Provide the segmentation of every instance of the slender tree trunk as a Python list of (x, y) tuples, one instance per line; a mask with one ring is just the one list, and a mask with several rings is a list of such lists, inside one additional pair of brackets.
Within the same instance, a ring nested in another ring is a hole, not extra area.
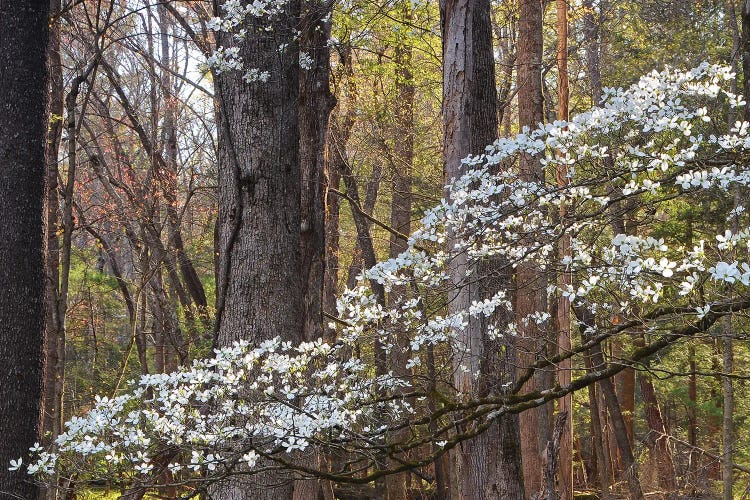
[[(444, 144), (443, 151), (445, 180), (449, 181), (463, 173), (462, 159), (471, 154), (480, 154), (497, 136), (496, 94), (489, 0), (440, 0), (443, 31), (444, 81), (443, 102)], [(524, 498), (521, 470), (517, 418), (509, 416), (498, 420), (484, 433), (457, 446), (452, 453), (453, 469), (451, 480), (457, 498), (466, 499)], [(510, 356), (513, 350), (486, 337), (484, 322), (472, 317), (467, 327), (456, 333), (465, 351), (454, 356), (457, 365), (464, 365), (468, 370), (456, 369), (454, 382), (458, 390), (467, 394), (487, 394), (501, 385), (497, 381), (512, 378)], [(498, 278), (491, 284), (486, 279), (483, 285), (462, 283), (471, 266), (464, 255), (458, 255), (449, 263), (454, 289), (449, 298), (449, 312), (465, 311), (473, 300), (480, 300), (510, 286), (507, 267), (497, 262), (482, 263), (476, 271), (478, 276), (486, 276), (491, 269)], [(495, 318), (499, 324), (510, 318)], [(448, 237), (448, 247), (456, 241)], [(477, 381), (472, 377), (475, 372), (480, 374)]]
[(179, 171), (178, 164), (178, 147), (176, 123), (176, 112), (178, 103), (176, 98), (172, 74), (166, 69), (174, 66), (170, 55), (169, 30), (171, 21), (166, 7), (161, 3), (157, 6), (161, 44), (161, 65), (163, 69), (161, 77), (162, 95), (165, 103), (162, 136), (165, 152), (163, 161), (157, 161), (157, 168), (167, 216), (168, 250), (173, 253), (183, 281), (192, 302), (196, 304), (200, 318), (207, 319), (207, 301), (205, 291), (191, 259), (187, 254), (182, 236), (180, 210), (177, 192)]
[[(62, 67), (60, 48), (60, 20), (50, 25), (50, 41), (47, 61), (50, 80), (49, 108), (50, 116), (50, 123), (47, 135), (46, 163), (47, 167), (47, 274), (46, 281), (47, 289), (46, 324), (47, 332), (44, 412), (43, 423), (44, 439), (43, 444), (48, 447), (60, 433), (63, 417), (63, 380), (64, 336), (57, 335), (60, 331), (57, 311), (59, 284), (59, 250), (60, 244), (58, 230), (60, 223), (58, 188), (58, 155), (62, 137), (64, 105), (64, 97)], [(60, 11), (60, 0), (50, 0), (50, 12)], [(47, 494), (47, 499), (54, 500), (57, 490), (50, 488)]]
[[(609, 498), (609, 489), (611, 482), (611, 464), (604, 444), (605, 434), (603, 431), (600, 402), (600, 385), (597, 383), (589, 386), (588, 391), (591, 425), (590, 430), (592, 441), (592, 455), (596, 460), (596, 475), (603, 500)], [(585, 359), (586, 370), (589, 374), (593, 369), (591, 356), (588, 352)]]
[(586, 62), (592, 96), (593, 105), (601, 105), (602, 93), (602, 83), (600, 61), (600, 40), (599, 35), (600, 27), (594, 12), (593, 0), (584, 0), (583, 5), (584, 11), (583, 22), (585, 46)]
[[(633, 455), (630, 441), (628, 439), (625, 423), (612, 379), (606, 378), (600, 381), (600, 386), (603, 394), (603, 398), (611, 419), (614, 430), (613, 434), (623, 461), (628, 486), (629, 498), (639, 500), (644, 498), (638, 475), (638, 465)], [(591, 357), (594, 371), (604, 369), (605, 362), (600, 343), (591, 348)], [(575, 312), (582, 329), (594, 325), (594, 318), (590, 311), (579, 310)]]
[(723, 340), (723, 370), (724, 376), (722, 382), (723, 398), (722, 455), (722, 466), (723, 500), (730, 500), (734, 498), (733, 491), (734, 452), (735, 436), (733, 419), (734, 415), (734, 390), (732, 376), (734, 369), (734, 359), (731, 316), (727, 316), (725, 320)]
[[(383, 176), (383, 166), (381, 161), (375, 161), (372, 171), (365, 185), (364, 201), (360, 206), (367, 216), (372, 216), (377, 202), (381, 183)], [(356, 287), (357, 279), (366, 265), (363, 255), (362, 241), (360, 241), (359, 232), (352, 254), (352, 258), (347, 273), (346, 287), (351, 288)], [(335, 160), (340, 173), (351, 172), (345, 175), (350, 175), (353, 181), (357, 186), (357, 180), (349, 164), (347, 156), (344, 151), (343, 156), (338, 156)], [(362, 221), (367, 228), (367, 235), (372, 224), (369, 219), (363, 218)], [(350, 187), (346, 187), (348, 192)]]
[[(412, 183), (412, 167), (414, 156), (414, 108), (415, 88), (413, 80), (412, 55), (412, 47), (399, 42), (394, 50), (396, 96), (395, 109), (395, 125), (393, 130), (394, 154), (386, 153), (390, 161), (391, 187), (391, 203), (390, 226), (403, 234), (410, 234), (411, 229)], [(406, 367), (409, 342), (408, 332), (401, 330), (397, 322), (392, 326), (396, 336), (396, 348), (391, 350), (389, 367), (398, 377), (409, 381), (410, 373)], [(411, 476), (409, 472), (389, 476), (386, 481), (389, 499), (396, 500), (408, 498)], [(407, 242), (391, 233), (389, 244), (389, 257), (394, 258), (406, 249)], [(394, 304), (405, 298), (409, 291), (406, 287), (396, 287), (389, 293), (389, 303)], [(398, 6), (404, 22), (411, 22), (411, 2), (405, 1)], [(409, 432), (407, 428), (388, 437), (397, 443), (408, 440)]]
[[(347, 162), (346, 147), (355, 119), (355, 106), (357, 91), (353, 73), (351, 54), (351, 46), (347, 43), (342, 43), (338, 53), (343, 83), (341, 87), (348, 99), (346, 112), (338, 120), (335, 114), (329, 119), (329, 131), (327, 135), (326, 188), (326, 255), (323, 309), (325, 313), (334, 314), (336, 310), (336, 293), (338, 289), (339, 273), (339, 230), (341, 199), (340, 195), (334, 191), (340, 188), (343, 164)], [(337, 105), (341, 109), (340, 100)]]
[[(303, 340), (311, 341), (324, 337), (323, 303), (326, 257), (326, 228), (325, 205), (326, 186), (325, 163), (326, 141), (330, 114), (335, 104), (335, 99), (330, 91), (330, 52), (329, 43), (331, 28), (331, 3), (320, 0), (308, 0), (303, 3), (300, 50), (312, 60), (310, 67), (300, 69), (299, 109), (301, 188), (301, 243), (300, 247), (304, 313)], [(322, 493), (320, 481), (314, 480), (294, 481), (294, 499), (304, 500), (316, 498)], [(324, 457), (318, 453), (318, 462), (322, 463)], [(330, 484), (326, 482), (325, 486), (330, 489)]]
[(0, 0), (0, 92), (0, 284), (0, 437), (0, 495), (10, 498), (35, 499), (39, 493), (38, 487), (30, 480), (24, 468), (14, 471), (7, 470), (9, 462), (27, 455), (29, 447), (41, 440), (45, 342), (45, 247), (46, 197), (45, 146), (47, 135), (48, 72), (46, 63), (49, 38), (48, 26), (49, 0), (32, 0), (21, 3), (11, 0)]
[(312, 59), (311, 67), (300, 71), (299, 125), (300, 129), (300, 157), (302, 182), (301, 203), (301, 248), (303, 291), (305, 315), (304, 339), (313, 340), (323, 336), (322, 301), (325, 270), (325, 151), (329, 117), (336, 101), (331, 93), (329, 79), (330, 51), (328, 43), (331, 29), (330, 14), (331, 4), (320, 0), (307, 0), (303, 5), (301, 51)]
[[(559, 443), (559, 459), (558, 470), (559, 498), (563, 500), (573, 500), (573, 458), (572, 393), (558, 400), (558, 412), (566, 414), (570, 417), (561, 422), (562, 428)], [(569, 117), (568, 52), (568, 20), (566, 0), (556, 0), (557, 28), (558, 105), (557, 120), (567, 121)], [(571, 349), (571, 319), (570, 300), (566, 297), (560, 296), (557, 303), (558, 349), (561, 353)], [(571, 382), (572, 360), (568, 358), (557, 366), (557, 380), (561, 387)], [(565, 233), (558, 243), (560, 258), (571, 256), (570, 236)], [(558, 186), (563, 187), (569, 185), (568, 168), (564, 165), (559, 165), (556, 173)], [(562, 288), (572, 285), (572, 274), (563, 270), (558, 281)], [(560, 205), (560, 223), (566, 225), (567, 209), (565, 205)]]
[[(228, 47), (237, 44), (244, 66), (269, 72), (269, 81), (246, 83), (238, 72), (222, 72), (215, 80), (221, 115), (219, 127), (219, 272), (217, 279), (216, 341), (220, 347), (242, 339), (256, 341), (278, 337), (285, 341), (300, 342), (303, 330), (303, 312), (300, 222), (301, 180), (300, 171), (298, 113), (299, 74), (299, 52), (296, 39), (296, 20), (299, 15), (299, 0), (291, 0), (283, 6), (281, 13), (269, 19), (248, 17), (244, 24), (248, 35), (238, 43), (231, 34), (218, 33), (218, 45)], [(248, 477), (229, 479), (211, 488), (211, 497), (218, 500), (280, 500), (292, 498), (293, 482), (279, 471), (269, 471)]]
[[(517, 48), (518, 56), (518, 94), (519, 126), (534, 129), (544, 121), (541, 67), (543, 48), (542, 29), (543, 6), (541, 0), (519, 0), (519, 27)], [(546, 297), (546, 278), (533, 264), (523, 263), (517, 267), (516, 279), (515, 312), (521, 338), (517, 343), (519, 369), (524, 370), (536, 360), (537, 356), (544, 356), (545, 346), (544, 334), (533, 321), (523, 321), (528, 315), (547, 310)], [(550, 436), (549, 420), (550, 406), (546, 405), (523, 413), (520, 417), (521, 447), (523, 460), (524, 483), (529, 496), (541, 491), (542, 483), (542, 455)], [(537, 158), (525, 154), (521, 156), (520, 176), (523, 181), (544, 183), (543, 167)], [(524, 391), (531, 391), (537, 388), (538, 377), (533, 377), (524, 387)]]
[[(733, 499), (734, 466), (735, 427), (733, 418), (735, 409), (733, 376), (734, 368), (734, 353), (732, 316), (728, 315), (724, 320), (722, 340), (722, 369), (724, 376), (722, 380), (722, 397), (723, 401), (722, 408), (723, 413), (722, 426), (722, 442), (721, 457), (723, 492), (723, 500)], [(734, 196), (734, 209), (741, 205), (742, 199), (740, 188), (736, 186)], [(735, 215), (732, 222), (732, 231), (735, 235), (739, 230), (739, 217)], [(730, 18), (734, 18), (734, 5), (730, 2), (732, 10)], [(733, 23), (736, 32), (736, 19)]]
[[(339, 190), (341, 178), (340, 170), (333, 165), (333, 158), (337, 153), (332, 150), (332, 143), (331, 134), (329, 134), (328, 160), (326, 162), (326, 190), (325, 200), (326, 204), (325, 211), (326, 218), (325, 223), (325, 241), (326, 245), (325, 260), (325, 271), (322, 307), (323, 313), (335, 316), (337, 312), (336, 305), (336, 298), (338, 290), (339, 270), (339, 229), (341, 197), (329, 189)], [(324, 327), (324, 339), (328, 342), (335, 342), (335, 330)]]
[(697, 452), (698, 442), (697, 401), (697, 378), (695, 372), (697, 368), (695, 356), (695, 348), (692, 342), (688, 349), (688, 356), (689, 370), (690, 374), (688, 378), (688, 396), (689, 400), (687, 412), (688, 422), (688, 442), (691, 448), (689, 452), (688, 475), (688, 484), (693, 495), (697, 492), (699, 452)]
[(668, 446), (668, 430), (661, 411), (655, 389), (649, 376), (645, 373), (639, 373), (638, 379), (643, 401), (647, 424), (652, 435), (648, 441), (652, 458), (652, 463), (656, 465), (658, 472), (658, 480), (660, 485), (670, 498), (677, 490), (676, 474), (671, 452)]
[[(743, 79), (743, 93), (746, 103), (750, 97), (750, 0), (741, 0), (741, 19), (742, 29), (741, 36), (741, 52)], [(745, 106), (744, 117), (745, 121), (750, 121), (750, 106)]]

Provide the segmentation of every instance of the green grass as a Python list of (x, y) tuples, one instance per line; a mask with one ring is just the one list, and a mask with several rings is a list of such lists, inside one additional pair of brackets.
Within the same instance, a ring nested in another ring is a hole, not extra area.
[(111, 489), (108, 493), (107, 490), (103, 488), (91, 488), (83, 490), (78, 494), (77, 498), (80, 500), (114, 500), (119, 498), (119, 491)]

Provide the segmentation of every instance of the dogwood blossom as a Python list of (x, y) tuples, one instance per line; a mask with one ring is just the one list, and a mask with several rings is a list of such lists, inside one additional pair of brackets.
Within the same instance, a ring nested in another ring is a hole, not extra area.
[[(565, 122), (556, 122), (494, 141), (483, 154), (465, 159), (463, 175), (450, 181), (444, 199), (426, 212), (403, 253), (363, 272), (356, 285), (338, 297), (334, 342), (319, 340), (294, 345), (275, 339), (238, 343), (216, 350), (213, 356), (172, 373), (143, 376), (133, 390), (113, 398), (99, 398), (87, 415), (70, 419), (51, 453), (35, 445), (27, 472), (41, 476), (66, 469), (95, 476), (102, 459), (109, 461), (107, 474), (131, 480), (136, 476), (158, 476), (159, 468), (168, 467), (183, 485), (251, 472), (267, 459), (302, 476), (316, 474), (299, 456), (316, 451), (341, 452), (364, 469), (379, 467), (384, 453), (398, 454), (431, 442), (443, 452), (456, 441), (454, 421), (462, 419), (490, 419), (511, 410), (502, 390), (487, 396), (458, 391), (453, 384), (455, 369), (479, 376), (469, 362), (476, 346), (467, 345), (459, 333), (475, 321), (481, 321), (488, 339), (512, 345), (521, 325), (533, 323), (542, 329), (555, 328), (549, 312), (543, 309), (519, 319), (513, 314), (512, 285), (469, 300), (465, 309), (448, 313), (446, 305), (459, 289), (474, 289), (498, 277), (483, 273), (481, 263), (493, 262), (510, 274), (522, 264), (553, 276), (566, 271), (574, 277), (572, 284), (550, 280), (547, 295), (568, 297), (575, 310), (590, 310), (594, 322), (577, 325), (582, 338), (617, 334), (616, 325), (631, 325), (645, 331), (707, 318), (749, 292), (748, 230), (728, 231), (694, 242), (658, 232), (658, 220), (638, 233), (621, 230), (628, 200), (636, 200), (656, 212), (675, 200), (694, 200), (702, 195), (729, 196), (732, 189), (750, 185), (748, 123), (722, 126), (721, 109), (745, 104), (725, 88), (732, 75), (728, 68), (703, 64), (692, 70), (652, 72), (627, 89), (606, 89), (604, 104)], [(538, 157), (551, 176), (559, 164), (568, 168), (568, 184), (522, 180), (518, 166), (521, 155)], [(388, 302), (371, 290), (370, 282), (380, 283), (390, 293)], [(403, 361), (403, 365), (374, 366), (378, 355)], [(572, 253), (559, 256), (555, 245), (565, 235)], [(402, 442), (394, 442), (392, 429), (412, 428)], [(216, 22), (217, 29), (233, 29), (239, 24)], [(257, 2), (253, 9), (273, 9), (269, 2)], [(14, 470), (24, 467), (20, 459), (10, 464)], [(462, 273), (455, 273), (455, 263), (462, 262)], [(732, 217), (743, 217), (743, 210), (735, 210)], [(557, 216), (564, 205), (567, 217)], [(237, 20), (248, 12), (236, 11)]]

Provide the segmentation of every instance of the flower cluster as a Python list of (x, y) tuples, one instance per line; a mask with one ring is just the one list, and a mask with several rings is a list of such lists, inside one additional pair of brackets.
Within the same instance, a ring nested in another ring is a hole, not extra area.
[[(457, 393), (452, 382), (456, 371), (480, 375), (461, 362), (472, 358), (461, 332), (471, 321), (482, 320), (489, 339), (509, 339), (525, 324), (550, 325), (550, 312), (541, 309), (514, 321), (510, 290), (495, 289), (468, 302), (463, 310), (445, 306), (458, 289), (479, 286), (493, 276), (482, 276), (482, 262), (499, 262), (509, 271), (529, 265), (550, 276), (570, 272), (572, 284), (550, 279), (547, 294), (564, 297), (595, 314), (596, 325), (585, 325), (589, 335), (630, 319), (646, 332), (663, 324), (700, 319), (729, 294), (745, 294), (750, 283), (750, 230), (728, 231), (696, 242), (658, 233), (659, 219), (669, 220), (668, 203), (712, 193), (728, 197), (731, 190), (750, 185), (748, 123), (725, 126), (722, 114), (745, 103), (724, 88), (732, 77), (727, 68), (704, 64), (686, 73), (670, 70), (649, 74), (628, 89), (607, 89), (604, 105), (577, 116), (569, 122), (557, 122), (495, 141), (482, 155), (464, 160), (464, 174), (447, 185), (447, 197), (425, 214), (403, 253), (363, 272), (357, 285), (339, 295), (335, 345), (320, 341), (293, 345), (273, 339), (254, 345), (239, 343), (216, 351), (216, 355), (174, 373), (144, 376), (136, 389), (112, 399), (101, 398), (86, 416), (73, 418), (57, 441), (54, 453), (34, 447), (29, 474), (47, 474), (60, 469), (143, 478), (166, 466), (184, 483), (204, 481), (253, 469), (262, 457), (307, 474), (315, 473), (289, 458), (310, 449), (345, 450), (349, 459), (376, 465), (386, 442), (403, 451), (431, 442), (443, 450), (452, 431), (450, 420), (472, 404), (477, 395)], [(567, 173), (567, 183), (524, 180), (520, 170), (520, 157), (536, 157), (551, 178), (560, 167)], [(630, 199), (651, 207), (655, 221), (639, 232), (621, 231)], [(403, 442), (393, 443), (389, 430), (407, 425), (414, 429)], [(374, 367), (379, 350), (403, 364)], [(670, 316), (645, 314), (665, 302), (675, 306)], [(391, 297), (385, 302), (367, 284), (377, 281)], [(560, 255), (556, 245), (564, 237), (569, 238), (570, 254)], [(741, 218), (745, 210), (736, 205), (731, 217)], [(434, 404), (439, 392), (442, 406)], [(108, 471), (100, 471), (103, 458)]]

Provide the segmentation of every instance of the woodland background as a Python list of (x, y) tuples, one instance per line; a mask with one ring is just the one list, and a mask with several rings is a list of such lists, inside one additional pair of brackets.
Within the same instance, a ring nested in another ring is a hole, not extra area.
[[(143, 374), (168, 372), (211, 354), (218, 318), (235, 306), (224, 297), (236, 271), (221, 262), (228, 215), (217, 209), (231, 188), (220, 177), (219, 131), (227, 119), (238, 143), (264, 141), (270, 132), (242, 124), (243, 97), (227, 76), (220, 91), (208, 61), (213, 55), (218, 36), (209, 27), (218, 6), (209, 1), (51, 0), (49, 23), (49, 117), (46, 154), (47, 246), (47, 334), (43, 429), (46, 443), (61, 432), (62, 422), (91, 408), (97, 394), (116, 395)], [(300, 43), (311, 57), (311, 69), (300, 69), (300, 91), (286, 105), (299, 107), (301, 142), (302, 177), (301, 230), (313, 234), (301, 244), (326, 247), (301, 265), (305, 277), (319, 273), (323, 294), (308, 294), (302, 307), (323, 310), (304, 325), (305, 338), (330, 337), (325, 324), (336, 319), (335, 297), (376, 261), (397, 255), (405, 245), (393, 232), (409, 234), (425, 210), (438, 202), (449, 177), (444, 168), (444, 56), (446, 29), (439, 2), (398, 0), (307, 0), (302, 7)], [(690, 68), (705, 60), (732, 66), (738, 75), (735, 87), (742, 91), (744, 54), (750, 54), (750, 27), (745, 2), (730, 0), (586, 0), (563, 2), (479, 1), (472, 8), (491, 17), (471, 21), (490, 30), (495, 95), (476, 102), (496, 101), (496, 135), (478, 141), (517, 134), (531, 112), (545, 123), (586, 110), (601, 100), (603, 86), (626, 87), (644, 73), (667, 66)], [(643, 490), (651, 498), (744, 498), (750, 494), (750, 414), (746, 366), (750, 357), (744, 319), (672, 346), (656, 355), (656, 362), (624, 370), (612, 379)], [(632, 497), (623, 457), (598, 383), (572, 395), (572, 438), (561, 456), (560, 482), (572, 484), (576, 498)], [(703, 197), (654, 210), (647, 203), (629, 208), (623, 222), (628, 233), (674, 234), (686, 241), (722, 231), (732, 206), (725, 198)], [(336, 484), (331, 490), (339, 498), (454, 498), (436, 483), (437, 466), (425, 466), (420, 474), (400, 473), (374, 485)], [(553, 422), (525, 430), (520, 414), (527, 498), (541, 489), (544, 455), (528, 451), (537, 435), (551, 436)], [(254, 321), (285, 313), (267, 287), (287, 279), (281, 274), (257, 278), (246, 292), (268, 302), (255, 306)], [(541, 101), (525, 96), (524, 58), (537, 57)], [(634, 337), (602, 344), (607, 363), (615, 362), (639, 340)], [(247, 258), (272, 259), (276, 241), (265, 248), (255, 235), (242, 250)], [(442, 2), (444, 20), (460, 11), (462, 2)], [(78, 498), (96, 498), (109, 494), (83, 485)], [(267, 234), (275, 234), (281, 215), (268, 212)], [(561, 87), (560, 58), (565, 58), (569, 95)], [(8, 438), (0, 458), (17, 458)], [(538, 47), (528, 46), (529, 33), (537, 33)], [(581, 361), (571, 368), (580, 373), (591, 367)], [(4, 422), (2, 432), (12, 432), (16, 422)], [(4, 32), (0, 46), (16, 43)], [(573, 491), (562, 489), (561, 498), (573, 498)]]

